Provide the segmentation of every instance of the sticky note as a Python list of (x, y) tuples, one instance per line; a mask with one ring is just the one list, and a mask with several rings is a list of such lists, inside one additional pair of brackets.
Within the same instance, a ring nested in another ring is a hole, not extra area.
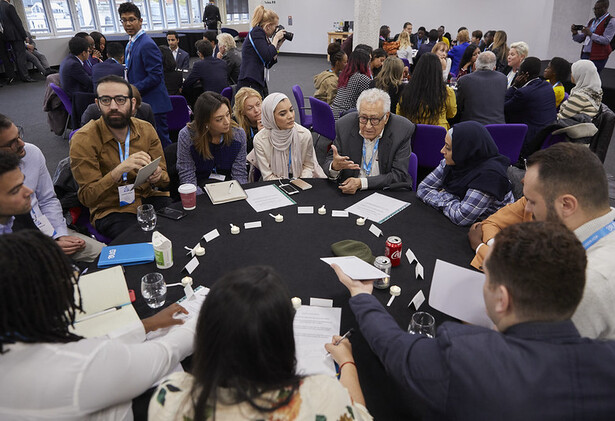
[(262, 227), (262, 225), (261, 221), (255, 221), (253, 222), (248, 222), (244, 223), (244, 228), (247, 229), (258, 228)]
[(312, 206), (300, 206), (296, 209), (298, 210), (298, 214), (313, 214), (314, 212), (314, 207)]
[(331, 214), (333, 218), (334, 217), (348, 217), (348, 213), (347, 211), (337, 210), (333, 210)]
[(410, 264), (411, 264), (415, 261), (418, 261), (416, 257), (412, 251), (411, 249), (408, 249), (406, 253), (406, 256)]
[(209, 242), (216, 238), (220, 235), (217, 229), (215, 229), (211, 231), (203, 236), (203, 239), (207, 242)]
[(377, 237), (379, 237), (382, 233), (382, 231), (377, 227), (373, 224), (372, 224), (369, 229), (369, 231)]
[(419, 290), (419, 291), (413, 298), (408, 307), (410, 307), (410, 305), (414, 305), (416, 310), (420, 309), (419, 308), (425, 300), (425, 298), (424, 294), (422, 290)]
[(190, 261), (185, 267), (184, 269), (189, 273), (187, 274), (191, 274), (194, 270), (199, 264), (197, 257), (193, 257)]
[(422, 279), (424, 279), (424, 272), (423, 267), (417, 260), (417, 264), (415, 270), (415, 274), (417, 279), (419, 279), (419, 277)]

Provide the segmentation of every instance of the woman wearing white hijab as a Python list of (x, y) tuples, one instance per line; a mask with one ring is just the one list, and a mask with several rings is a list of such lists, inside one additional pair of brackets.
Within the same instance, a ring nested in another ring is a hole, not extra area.
[(579, 60), (572, 65), (571, 72), (571, 79), (575, 86), (571, 91), (569, 98), (561, 104), (557, 119), (570, 118), (578, 114), (585, 114), (592, 118), (600, 111), (602, 97), (601, 80), (594, 63), (589, 60)]
[(261, 108), (261, 120), (264, 128), (254, 136), (254, 150), (256, 157), (256, 167), (260, 170), (263, 180), (269, 180), (304, 177), (311, 178), (318, 165), (315, 161), (315, 155), (313, 145), (312, 136), (309, 130), (295, 123), (294, 110), (292, 105), (287, 96), (281, 93), (272, 93), (263, 100)]

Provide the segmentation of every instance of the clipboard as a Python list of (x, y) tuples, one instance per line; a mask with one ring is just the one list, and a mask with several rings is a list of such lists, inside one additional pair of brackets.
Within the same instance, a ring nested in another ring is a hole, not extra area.
[(134, 183), (133, 189), (138, 187), (142, 184), (146, 182), (149, 177), (154, 173), (159, 164), (161, 157), (158, 157), (147, 165), (139, 169), (137, 176)]

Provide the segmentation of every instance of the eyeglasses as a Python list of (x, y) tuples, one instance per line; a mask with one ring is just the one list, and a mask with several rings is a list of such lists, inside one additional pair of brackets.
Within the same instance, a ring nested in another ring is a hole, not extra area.
[(0, 146), (0, 148), (3, 148), (10, 149), (15, 152), (19, 149), (19, 146), (20, 142), (23, 142), (24, 134), (24, 130), (21, 126), (17, 126), (18, 132), (18, 136), (15, 138), (11, 140), (6, 144), (2, 146)]
[(134, 17), (130, 17), (132, 18), (124, 19), (120, 19), (120, 23), (124, 24), (129, 23), (133, 23), (137, 21), (138, 21), (138, 19)]
[(130, 97), (128, 96), (122, 95), (118, 95), (113, 97), (109, 96), (101, 96), (97, 97), (99, 103), (105, 106), (109, 106), (110, 105), (112, 100), (114, 100), (117, 105), (120, 106), (125, 104)]
[(375, 117), (359, 116), (359, 123), (363, 125), (367, 124), (368, 120), (370, 122), (372, 126), (377, 126), (383, 120), (386, 115), (387, 114), (385, 114), (380, 117)]

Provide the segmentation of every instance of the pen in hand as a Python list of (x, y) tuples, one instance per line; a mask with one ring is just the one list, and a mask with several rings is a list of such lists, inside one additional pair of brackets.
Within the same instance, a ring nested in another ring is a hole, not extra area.
[[(339, 340), (332, 344), (335, 346), (338, 346), (343, 340), (349, 338), (354, 332), (354, 328), (352, 328), (346, 332)], [(330, 353), (328, 351), (326, 355), (330, 355)]]

